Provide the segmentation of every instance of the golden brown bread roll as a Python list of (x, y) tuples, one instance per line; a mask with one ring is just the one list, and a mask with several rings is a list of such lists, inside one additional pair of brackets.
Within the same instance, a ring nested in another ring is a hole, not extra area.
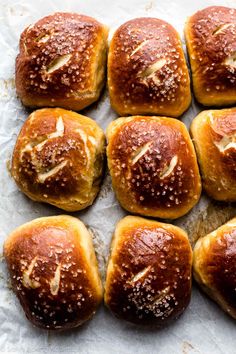
[(236, 201), (236, 108), (230, 109), (202, 111), (192, 122), (191, 127), (191, 132), (196, 149), (200, 166), (204, 188), (209, 195), (216, 200), (229, 201)]
[(162, 20), (155, 18), (138, 18), (129, 21), (120, 26), (115, 33), (110, 46), (108, 58), (108, 84), (112, 108), (120, 115), (131, 115), (142, 114), (165, 115), (174, 117), (178, 117), (189, 107), (191, 100), (190, 83), (188, 71), (179, 36), (175, 29), (169, 24)]
[(211, 6), (197, 12), (188, 19), (185, 28), (185, 34), (192, 73), (194, 93), (198, 101), (202, 104), (208, 106), (224, 106), (236, 103), (236, 9), (219, 6)]
[(27, 196), (36, 201), (49, 203), (67, 211), (74, 211), (83, 209), (92, 204), (98, 192), (102, 175), (105, 149), (105, 137), (103, 132), (96, 122), (91, 119), (73, 112), (58, 108), (39, 109), (31, 114), (24, 124), (19, 135), (13, 152), (11, 172), (18, 186)]
[(235, 295), (236, 283), (236, 218), (234, 218), (213, 232), (198, 240), (195, 246), (193, 256), (193, 272), (196, 280), (207, 294), (214, 300), (231, 316), (236, 319), (236, 299)]
[(62, 107), (75, 110), (80, 110), (94, 102), (98, 99), (103, 86), (104, 85), (108, 31), (106, 27), (94, 19), (90, 17), (73, 13), (57, 13), (43, 18), (33, 25), (26, 28), (22, 34), (20, 40), (20, 51), (16, 61), (16, 87), (17, 93), (24, 105), (35, 107)]
[(118, 199), (122, 206), (130, 212), (148, 216), (173, 219), (181, 216), (185, 214), (198, 202), (201, 191), (201, 184), (195, 152), (188, 131), (183, 123), (175, 119), (163, 117), (151, 117), (133, 116), (135, 117), (120, 118), (110, 124), (107, 131), (108, 141), (107, 153), (109, 170), (112, 178), (112, 183)]
[(36, 219), (19, 227), (10, 234), (4, 244), (4, 254), (10, 274), (13, 289), (18, 297), (28, 319), (36, 326), (47, 329), (56, 330), (71, 328), (80, 325), (93, 315), (102, 299), (103, 292), (91, 236), (83, 223), (74, 217), (63, 215), (47, 217)]
[(105, 303), (115, 315), (128, 321), (140, 324), (154, 324), (161, 325), (165, 323), (169, 320), (178, 317), (185, 309), (189, 302), (191, 294), (191, 280), (192, 250), (186, 233), (181, 229), (175, 226), (128, 215), (117, 224), (113, 238), (111, 249), (111, 253), (108, 265), (105, 289)]

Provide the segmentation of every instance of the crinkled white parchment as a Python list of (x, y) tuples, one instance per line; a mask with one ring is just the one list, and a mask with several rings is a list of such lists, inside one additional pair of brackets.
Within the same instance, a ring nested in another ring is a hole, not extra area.
[[(195, 354), (236, 354), (236, 323), (230, 318), (194, 286), (190, 305), (181, 318), (170, 326), (161, 330), (140, 328), (114, 318), (102, 305), (92, 320), (80, 328), (62, 333), (53, 333), (35, 328), (27, 321), (17, 299), (11, 290), (5, 263), (1, 256), (0, 263), (0, 352), (21, 352), (64, 353), (139, 354)], [(60, 210), (50, 206), (33, 202), (24, 196), (16, 187), (8, 172), (7, 167), (17, 135), (29, 112), (24, 108), (16, 97), (14, 83), (14, 65), (20, 34), (25, 27), (46, 15), (58, 11), (78, 12), (92, 16), (109, 26), (112, 33), (119, 25), (132, 18), (143, 16), (158, 17), (171, 23), (183, 37), (183, 28), (186, 17), (196, 11), (209, 5), (221, 5), (236, 7), (236, 0), (115, 0), (45, 0), (0, 0), (0, 148), (0, 251), (7, 234), (21, 224), (38, 217), (60, 214)], [(93, 206), (84, 211), (72, 214), (83, 220), (93, 232), (96, 251), (99, 259), (100, 268), (103, 275), (108, 254), (110, 241), (115, 224), (125, 213), (118, 204), (112, 190), (110, 176), (106, 175), (100, 194)], [(190, 214), (175, 223), (188, 229), (192, 242), (198, 232), (203, 234), (234, 215), (234, 207), (213, 203), (203, 196), (200, 203)], [(110, 121), (117, 117), (110, 107), (106, 90), (98, 103), (82, 112), (96, 120), (105, 130)], [(200, 109), (193, 100), (191, 107), (182, 119), (188, 125)]]

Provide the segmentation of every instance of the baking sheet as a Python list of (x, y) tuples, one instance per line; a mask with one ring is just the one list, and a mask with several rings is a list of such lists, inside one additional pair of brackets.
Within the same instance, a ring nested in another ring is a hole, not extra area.
[[(59, 353), (126, 353), (195, 354), (212, 353), (235, 354), (236, 349), (235, 323), (194, 285), (191, 302), (188, 308), (179, 320), (161, 330), (140, 328), (114, 318), (105, 307), (101, 306), (92, 320), (81, 327), (64, 333), (54, 333), (34, 328), (26, 319), (17, 299), (11, 290), (5, 263), (1, 255), (0, 265), (0, 352)], [(0, 251), (7, 234), (21, 224), (38, 217), (61, 214), (60, 210), (50, 206), (33, 202), (19, 192), (9, 174), (7, 167), (17, 135), (29, 112), (24, 108), (16, 97), (14, 83), (14, 63), (18, 48), (18, 42), (21, 31), (28, 25), (48, 14), (59, 11), (77, 12), (93, 16), (110, 27), (112, 33), (120, 24), (134, 17), (149, 16), (161, 18), (171, 23), (183, 37), (183, 27), (185, 19), (194, 12), (209, 5), (220, 5), (236, 7), (236, 0), (219, 1), (215, 0), (200, 0), (196, 1), (186, 0), (131, 0), (119, 1), (103, 0), (70, 1), (56, 0), (34, 0), (10, 1), (0, 0), (0, 116), (0, 179)], [(95, 246), (99, 261), (100, 270), (104, 277), (105, 264), (109, 251), (110, 240), (116, 223), (125, 213), (118, 204), (112, 190), (110, 176), (106, 174), (100, 194), (93, 206), (84, 211), (71, 214), (83, 220), (93, 233)], [(174, 223), (188, 230), (192, 244), (198, 235), (206, 233), (236, 214), (236, 207), (228, 205), (215, 203), (204, 196), (191, 213)], [(110, 107), (106, 89), (98, 103), (83, 111), (83, 114), (95, 119), (105, 131), (110, 121), (118, 117)], [(191, 107), (182, 119), (188, 126), (194, 116), (202, 109), (193, 101)]]

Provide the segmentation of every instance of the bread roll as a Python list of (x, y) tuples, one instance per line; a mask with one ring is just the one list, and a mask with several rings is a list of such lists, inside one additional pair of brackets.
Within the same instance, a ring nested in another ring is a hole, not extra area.
[(19, 227), (10, 234), (4, 244), (4, 254), (10, 274), (13, 289), (19, 299), (27, 317), (33, 324), (39, 327), (52, 330), (60, 330), (75, 327), (88, 320), (95, 312), (102, 299), (102, 287), (99, 275), (91, 236), (83, 223), (74, 217), (63, 215), (47, 217), (36, 219)]
[(184, 311), (190, 301), (191, 291), (191, 280), (192, 250), (186, 233), (181, 229), (175, 226), (128, 215), (117, 224), (113, 238), (111, 249), (111, 253), (108, 265), (105, 289), (105, 303), (115, 315), (128, 321), (139, 324), (149, 324), (162, 325), (171, 319), (175, 319)]
[(34, 111), (25, 122), (17, 139), (13, 154), (11, 171), (12, 175), (20, 189), (30, 198), (36, 201), (49, 203), (67, 211), (75, 211), (83, 209), (92, 204), (98, 192), (102, 175), (105, 149), (105, 137), (103, 132), (96, 122), (91, 119), (73, 112), (58, 108), (48, 108)]
[(123, 207), (130, 212), (154, 217), (175, 219), (185, 214), (198, 202), (201, 191), (201, 183), (194, 149), (188, 132), (184, 124), (178, 120), (164, 117), (149, 117), (135, 116), (127, 118), (120, 118), (110, 124), (107, 131), (108, 139), (107, 156), (113, 187), (116, 193), (117, 198)]
[(198, 240), (195, 246), (193, 255), (193, 266), (194, 276), (196, 280), (205, 292), (215, 301), (231, 316), (236, 319), (236, 297), (235, 297), (236, 281), (236, 217), (213, 232)]
[(138, 18), (129, 21), (121, 25), (115, 33), (110, 46), (108, 58), (108, 84), (111, 102), (111, 105), (118, 114), (123, 116), (141, 114), (165, 115), (174, 117), (178, 117), (189, 107), (191, 100), (190, 83), (188, 71), (179, 36), (175, 29), (169, 24), (162, 20), (155, 18)]
[(22, 102), (25, 106), (36, 107), (61, 107), (76, 110), (80, 110), (94, 102), (98, 99), (105, 81), (105, 74), (107, 43), (107, 39), (108, 31), (106, 27), (94, 19), (90, 17), (73, 13), (57, 13), (43, 18), (36, 23), (26, 28), (21, 35), (20, 42), (20, 51), (16, 60), (16, 87), (17, 93)]
[(193, 121), (191, 127), (191, 133), (195, 144), (201, 171), (204, 189), (213, 199), (224, 201), (236, 201), (236, 127), (236, 108), (230, 109), (202, 111)]
[(200, 103), (207, 106), (224, 106), (231, 105), (236, 103), (236, 9), (219, 6), (211, 6), (197, 12), (188, 19), (185, 28), (185, 34), (192, 73), (193, 85), (195, 96)]

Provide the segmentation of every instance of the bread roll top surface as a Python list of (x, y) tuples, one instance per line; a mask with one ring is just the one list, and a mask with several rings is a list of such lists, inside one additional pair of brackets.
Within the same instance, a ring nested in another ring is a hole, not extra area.
[(179, 36), (175, 29), (169, 24), (162, 20), (154, 18), (138, 18), (129, 21), (120, 26), (115, 33), (112, 39), (109, 51), (108, 62), (108, 84), (110, 93), (111, 103), (113, 107), (120, 115), (137, 114), (157, 114), (173, 116), (179, 116), (189, 106), (191, 98), (189, 83), (189, 76)]
[(192, 121), (191, 128), (191, 133), (195, 144), (203, 180), (203, 185), (207, 193), (216, 200), (235, 201), (236, 199), (236, 187), (235, 183), (236, 179), (236, 109), (234, 108), (228, 109), (203, 111)]
[(20, 38), (20, 51), (16, 61), (16, 89), (19, 96), (26, 106), (60, 106), (77, 110), (81, 109), (95, 100), (100, 92), (105, 70), (106, 54), (107, 28), (96, 20), (87, 16), (74, 13), (58, 13), (44, 17), (34, 24), (25, 29)]
[(98, 272), (97, 263), (90, 234), (82, 222), (75, 218), (64, 215), (53, 217), (47, 217), (36, 219), (19, 227), (9, 235), (4, 245), (4, 253), (10, 274), (13, 288), (19, 299), (28, 319), (32, 321), (34, 325), (47, 329), (64, 329), (77, 326), (87, 320), (95, 311), (102, 298), (102, 287)]
[(198, 240), (195, 246), (193, 268), (195, 278), (206, 292), (230, 315), (236, 319), (236, 301), (235, 297), (236, 279), (236, 217), (216, 230), (204, 237)]
[(103, 132), (96, 122), (89, 118), (78, 114), (74, 112), (58, 108), (48, 108), (35, 111), (29, 117), (24, 124), (19, 135), (14, 149), (12, 161), (12, 174), (16, 182), (21, 189), (25, 193), (34, 200), (47, 202), (67, 210), (78, 210), (85, 207), (91, 203), (95, 197), (98, 190), (103, 168), (103, 159), (105, 151), (105, 137)]
[(179, 228), (169, 224), (165, 224), (145, 219), (139, 217), (127, 216), (118, 223), (114, 234), (111, 249), (111, 253), (108, 265), (105, 292), (105, 301), (108, 306), (117, 316), (132, 322), (142, 324), (161, 324), (169, 320), (177, 317), (187, 306), (190, 298), (191, 290), (191, 273), (192, 253), (187, 234)]
[(185, 28), (185, 32), (193, 77), (193, 84), (195, 93), (198, 100), (204, 105), (223, 106), (236, 103), (236, 24), (236, 9), (219, 6), (211, 6), (197, 12), (188, 19)]
[(135, 117), (121, 118), (111, 123), (107, 130), (108, 140), (107, 155), (108, 153), (108, 163), (112, 178), (113, 186), (116, 192), (118, 198), (124, 208), (135, 213), (141, 213), (152, 216), (166, 217), (174, 218), (184, 214), (188, 210), (198, 201), (201, 190), (201, 183), (194, 148), (185, 125), (176, 119), (161, 117), (151, 117), (133, 116)]

